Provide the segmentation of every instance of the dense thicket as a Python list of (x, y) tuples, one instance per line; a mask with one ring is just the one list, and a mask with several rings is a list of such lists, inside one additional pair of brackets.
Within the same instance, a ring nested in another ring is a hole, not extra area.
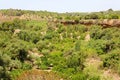
[[(88, 26), (90, 27), (83, 25), (76, 24), (78, 25), (65, 25), (58, 23), (54, 23), (46, 21), (24, 20), (15, 19), (14, 21), (10, 21), (4, 22), (0, 24), (0, 79), (3, 80), (17, 80), (15, 79), (22, 80), (25, 75), (34, 74), (32, 75), (40, 74), (39, 70), (47, 71), (51, 71), (50, 75), (51, 75), (57, 79), (55, 80), (62, 78), (66, 80), (102, 80), (101, 73), (96, 73), (94, 67), (89, 67), (85, 65), (87, 59), (91, 57), (93, 58), (96, 57), (100, 57), (102, 62), (100, 66), (103, 67), (99, 69), (101, 69), (105, 68), (114, 70), (115, 72), (120, 74), (120, 28), (112, 27), (114, 28), (102, 28), (102, 26), (94, 25)], [(2, 11), (4, 15), (19, 16), (25, 14), (25, 12), (27, 13), (36, 14), (40, 12), (35, 12), (16, 10), (12, 10), (12, 13), (14, 12), (16, 14), (8, 14), (10, 12), (6, 10)], [(105, 18), (104, 15), (108, 13), (106, 12), (101, 12), (94, 14), (92, 13), (85, 18), (85, 19), (89, 19), (89, 17), (95, 19), (99, 18), (100, 19)], [(116, 16), (120, 17), (119, 12), (119, 11), (114, 12), (110, 10), (109, 11), (110, 15), (108, 14), (112, 18), (111, 13), (116, 15), (114, 16)], [(75, 16), (70, 16), (68, 15), (73, 15), (75, 13), (71, 14), (67, 14), (66, 20), (67, 19), (73, 19), (71, 18)], [(45, 75), (49, 73), (47, 72), (41, 72)], [(49, 75), (47, 76), (43, 76), (46, 77), (41, 80), (45, 80)], [(66, 14), (61, 14), (64, 18)], [(79, 14), (77, 18), (81, 19)], [(97, 74), (92, 75), (91, 72), (95, 73)], [(30, 74), (29, 70), (33, 70)], [(59, 19), (62, 17), (58, 15)], [(56, 72), (57, 76), (53, 73)], [(38, 71), (36, 74), (36, 70)], [(33, 77), (30, 78), (33, 79)]]

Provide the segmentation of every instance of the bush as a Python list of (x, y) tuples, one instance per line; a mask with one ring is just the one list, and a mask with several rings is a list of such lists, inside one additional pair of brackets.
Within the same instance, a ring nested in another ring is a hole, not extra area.
[(110, 68), (117, 69), (118, 66), (119, 68), (120, 56), (120, 52), (119, 54), (120, 50), (120, 49), (116, 49), (110, 52), (108, 53), (110, 54), (107, 54), (103, 61), (103, 66), (106, 67)]
[(25, 31), (21, 31), (18, 35), (18, 37), (22, 40), (30, 42), (30, 41), (34, 43), (35, 45), (40, 39), (40, 34), (37, 32)]
[(81, 72), (82, 73), (78, 72), (80, 73), (73, 74), (71, 77), (71, 80), (87, 80), (87, 75), (85, 75), (85, 74)]
[(102, 36), (101, 32), (102, 34), (102, 27), (100, 26), (92, 26), (90, 30), (90, 37), (94, 39), (100, 39)]
[(66, 61), (67, 63), (66, 64), (68, 68), (73, 68), (77, 71), (83, 70), (84, 66), (83, 62), (84, 62), (85, 59), (85, 55), (83, 53), (79, 52), (73, 52), (72, 54), (67, 57)]
[(16, 29), (20, 29), (25, 27), (25, 25), (26, 25), (24, 20), (14, 19), (14, 21), (7, 22), (3, 22), (1, 28), (3, 31), (12, 31), (12, 32)]

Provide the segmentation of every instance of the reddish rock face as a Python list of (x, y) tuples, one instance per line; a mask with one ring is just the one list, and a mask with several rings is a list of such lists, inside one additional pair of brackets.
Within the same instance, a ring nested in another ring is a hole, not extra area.
[(107, 18), (107, 21), (103, 21), (103, 25), (109, 26), (110, 27), (114, 27), (112, 26), (116, 27), (120, 27), (120, 20), (118, 19), (114, 19), (108, 20)]
[(104, 19), (102, 22), (102, 24), (103, 24), (107, 25), (108, 23), (108, 19)]
[(114, 20), (113, 25), (113, 26), (120, 27), (120, 20)]
[(61, 22), (61, 24), (68, 25), (82, 24), (85, 25), (100, 25), (106, 28), (109, 27), (120, 27), (120, 20), (118, 19), (107, 19), (101, 20), (97, 19), (99, 20), (89, 19), (91, 20), (80, 20), (80, 21), (76, 23), (75, 21), (67, 21)]

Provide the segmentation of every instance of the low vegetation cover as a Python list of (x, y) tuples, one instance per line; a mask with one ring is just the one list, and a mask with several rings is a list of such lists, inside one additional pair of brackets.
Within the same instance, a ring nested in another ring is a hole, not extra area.
[[(21, 19), (17, 18), (13, 20), (9, 21), (5, 21), (0, 23), (0, 80), (109, 80), (119, 80), (120, 76), (120, 28), (118, 27), (103, 28), (103, 26), (97, 25), (90, 25), (88, 26), (79, 24), (69, 25), (65, 25), (60, 23), (50, 22), (51, 18), (50, 16), (55, 19), (61, 19), (65, 18), (69, 20), (76, 18), (82, 19), (79, 17), (82, 15), (84, 14), (79, 14), (80, 16), (74, 16), (73, 18), (68, 15), (72, 14), (63, 14), (44, 12), (25, 11), (19, 10), (10, 10), (12, 11), (16, 14), (10, 14), (9, 10), (1, 10), (2, 15), (15, 16), (20, 16), (27, 13), (28, 14), (41, 15), (40, 20)], [(108, 11), (112, 14), (108, 16), (113, 18), (113, 13), (115, 17), (116, 18), (120, 18), (119, 10), (115, 12), (111, 10)], [(89, 18), (94, 20), (97, 15), (98, 15), (98, 20), (100, 16), (104, 19), (103, 17), (105, 13), (106, 12), (103, 12), (103, 16), (99, 15), (99, 13), (96, 13), (93, 17), (93, 15)], [(109, 69), (110, 73), (106, 73)], [(85, 16), (88, 17), (90, 16)]]

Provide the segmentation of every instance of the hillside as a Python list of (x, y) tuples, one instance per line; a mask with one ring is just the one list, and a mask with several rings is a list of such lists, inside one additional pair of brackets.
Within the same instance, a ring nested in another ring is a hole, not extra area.
[(43, 11), (33, 11), (19, 10), (10, 9), (6, 10), (0, 10), (0, 80), (120, 80), (120, 11), (115, 11), (111, 10), (111, 9), (107, 11), (87, 13), (59, 13)]

